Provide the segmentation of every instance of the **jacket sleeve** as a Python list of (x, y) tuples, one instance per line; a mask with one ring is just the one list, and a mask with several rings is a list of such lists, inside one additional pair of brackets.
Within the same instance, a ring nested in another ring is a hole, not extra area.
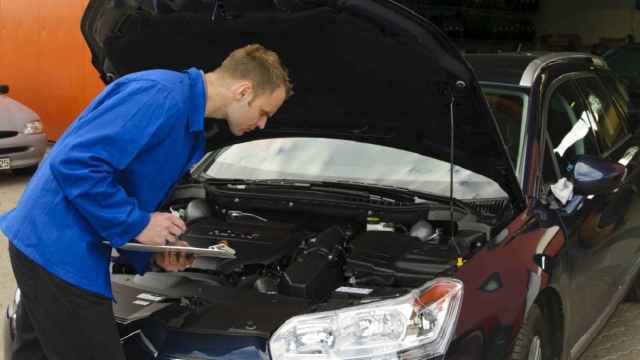
[(136, 272), (138, 274), (142, 275), (148, 270), (150, 263), (153, 254), (148, 252), (128, 251), (126, 250), (118, 249), (118, 252), (126, 262), (130, 264)]
[(166, 86), (153, 81), (139, 80), (119, 84), (106, 90), (92, 110), (83, 114), (60, 143), (55, 145), (50, 155), (50, 170), (65, 196), (91, 225), (99, 235), (110, 242), (114, 248), (121, 246), (139, 234), (149, 222), (150, 214), (140, 209), (135, 198), (129, 196), (125, 190), (116, 180), (119, 173), (124, 170), (141, 150), (168, 135), (171, 127), (172, 112), (176, 111), (178, 104), (172, 101), (171, 90)]

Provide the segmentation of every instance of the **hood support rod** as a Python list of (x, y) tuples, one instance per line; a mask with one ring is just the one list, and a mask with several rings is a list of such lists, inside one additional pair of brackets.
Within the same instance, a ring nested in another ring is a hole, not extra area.
[[(456, 250), (458, 257), (456, 266), (460, 267), (463, 263), (461, 250), (455, 240), (454, 210), (454, 139), (454, 108), (455, 98), (451, 90), (450, 111), (450, 185), (450, 195), (449, 199), (450, 215), (450, 241)], [(461, 80), (456, 83), (456, 87), (463, 87), (466, 85)]]

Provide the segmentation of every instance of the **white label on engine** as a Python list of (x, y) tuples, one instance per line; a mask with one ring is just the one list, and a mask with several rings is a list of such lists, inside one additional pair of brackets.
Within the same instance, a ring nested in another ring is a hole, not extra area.
[(137, 298), (144, 300), (156, 302), (160, 301), (164, 299), (164, 297), (156, 296), (146, 293), (141, 293), (137, 295)]
[(366, 230), (369, 231), (394, 231), (394, 228), (392, 224), (386, 223), (377, 223), (373, 224), (366, 224)]
[(362, 288), (346, 287), (342, 286), (344, 287), (340, 287), (335, 290), (336, 292), (340, 292), (353, 294), (366, 295), (370, 294), (373, 290), (373, 289)]
[(136, 300), (132, 302), (134, 303), (133, 304), (144, 306), (146, 306), (150, 304), (151, 303), (146, 301), (140, 300)]

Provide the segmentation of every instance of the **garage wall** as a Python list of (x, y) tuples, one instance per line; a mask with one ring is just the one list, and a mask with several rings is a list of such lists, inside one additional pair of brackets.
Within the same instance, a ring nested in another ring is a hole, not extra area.
[(80, 19), (87, 0), (0, 0), (0, 83), (11, 85), (10, 96), (28, 106), (38, 113), (42, 119), (50, 139), (56, 139), (77, 115), (103, 87), (96, 71), (91, 67), (90, 53), (83, 41), (80, 30)]
[(640, 11), (635, 8), (636, 0), (541, 0), (540, 6), (536, 16), (536, 23), (539, 35), (555, 33), (575, 33), (581, 36), (583, 44), (588, 45), (598, 42), (601, 37), (620, 38), (632, 32), (638, 41), (640, 38)]
[[(77, 115), (103, 87), (97, 73), (90, 65), (90, 53), (83, 41), (80, 31), (80, 18), (88, 0), (0, 0), (0, 82), (11, 85), (11, 96), (35, 110), (41, 116), (50, 139), (56, 139)], [(542, 0), (535, 19), (539, 35), (553, 33), (576, 33), (580, 35), (584, 44), (589, 45), (596, 42), (602, 37), (623, 37), (632, 32), (640, 42), (640, 10), (635, 9), (635, 0)]]

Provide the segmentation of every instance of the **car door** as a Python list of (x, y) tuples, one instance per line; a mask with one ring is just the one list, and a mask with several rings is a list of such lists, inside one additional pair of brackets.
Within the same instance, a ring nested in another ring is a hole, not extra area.
[[(612, 243), (609, 239), (609, 234), (598, 229), (597, 224), (602, 210), (609, 201), (609, 194), (582, 196), (576, 195), (564, 204), (558, 200), (554, 201), (567, 242), (567, 257), (570, 280), (567, 311), (569, 344), (575, 344), (592, 326), (598, 319), (604, 306), (611, 301), (611, 293), (615, 288), (616, 277), (619, 272), (615, 271), (610, 256)], [(564, 178), (570, 180), (572, 167), (580, 155), (600, 156), (599, 147), (596, 139), (594, 118), (576, 84), (577, 79), (586, 75), (575, 74), (558, 78), (548, 89), (543, 105), (545, 143), (547, 160), (543, 166), (544, 191), (553, 199), (562, 198), (562, 191), (557, 190), (558, 181)]]
[(627, 167), (627, 175), (623, 184), (615, 193), (611, 194), (609, 204), (604, 208), (597, 228), (608, 233), (611, 250), (608, 255), (608, 265), (614, 267), (617, 274), (615, 286), (623, 286), (632, 274), (640, 246), (640, 202), (637, 193), (640, 182), (640, 169), (637, 165), (638, 159), (638, 141), (633, 138), (628, 130), (629, 125), (623, 108), (619, 106), (625, 100), (621, 97), (615, 95), (611, 88), (608, 91), (601, 79), (594, 77), (587, 77), (575, 80), (592, 111), (597, 127), (595, 133), (604, 158), (621, 163)]

